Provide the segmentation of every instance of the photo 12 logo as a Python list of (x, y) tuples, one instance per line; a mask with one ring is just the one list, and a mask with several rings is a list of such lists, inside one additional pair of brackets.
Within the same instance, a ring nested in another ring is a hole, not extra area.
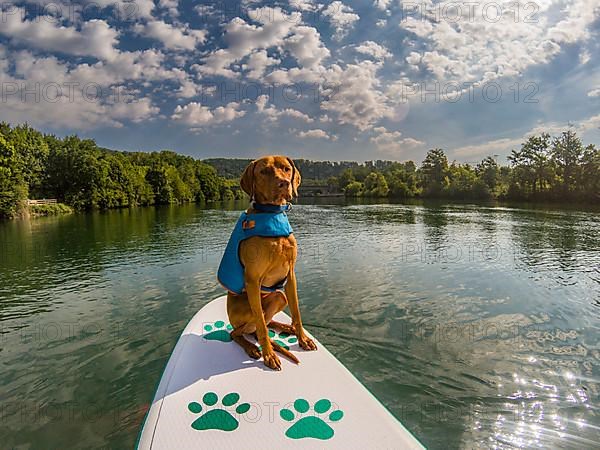
[(429, 102), (438, 103), (456, 103), (462, 100), (471, 103), (482, 101), (488, 103), (499, 103), (503, 98), (516, 103), (538, 103), (539, 101), (536, 95), (539, 91), (539, 86), (533, 82), (515, 82), (508, 86), (503, 86), (498, 82), (492, 81), (481, 83), (452, 81), (448, 82), (426, 81), (420, 83), (400, 85), (400, 103), (406, 103), (411, 99), (425, 103)]
[(60, 102), (73, 103), (82, 100), (89, 103), (96, 103), (102, 101), (109, 101), (112, 103), (118, 103), (123, 102), (130, 103), (134, 103), (138, 101), (136, 98), (128, 93), (125, 87), (121, 86), (103, 86), (94, 82), (85, 83), (73, 82), (64, 82), (60, 83), (52, 82), (40, 83), (16, 82), (0, 82), (0, 102), (4, 104), (15, 100), (22, 103), (56, 103)]
[(128, 0), (108, 2), (90, 0), (80, 3), (57, 1), (40, 1), (23, 2), (22, 6), (15, 2), (6, 2), (0, 3), (0, 24), (8, 24), (16, 17), (22, 22), (26, 20), (30, 22), (46, 22), (61, 25), (66, 21), (72, 22), (85, 21), (101, 18), (110, 18), (122, 22), (135, 21), (140, 15), (140, 7), (135, 0)]
[(516, 1), (510, 2), (501, 2), (487, 1), (483, 2), (473, 1), (450, 1), (437, 3), (423, 2), (402, 2), (401, 9), (401, 21), (417, 20), (452, 23), (466, 22), (470, 23), (479, 22), (497, 23), (501, 21), (520, 23), (538, 23), (539, 19), (537, 15), (540, 9), (539, 4), (531, 1), (525, 2)]

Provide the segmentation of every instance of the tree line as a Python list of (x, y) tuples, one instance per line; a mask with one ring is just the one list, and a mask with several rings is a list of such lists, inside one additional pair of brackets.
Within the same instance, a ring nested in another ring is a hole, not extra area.
[(338, 176), (330, 178), (327, 182), (328, 189), (338, 190), (350, 196), (409, 198), (414, 197), (460, 199), (490, 199), (530, 201), (600, 202), (600, 151), (592, 144), (585, 146), (573, 130), (568, 130), (553, 138), (547, 133), (529, 137), (518, 150), (513, 150), (508, 158), (509, 165), (501, 167), (491, 155), (475, 165), (449, 162), (443, 150), (438, 148), (430, 150), (419, 168), (411, 161), (403, 163), (384, 161), (368, 162), (358, 168), (346, 169)]
[[(298, 159), (294, 160), (303, 176), (304, 186), (311, 184), (311, 191), (326, 194), (344, 194), (351, 197), (409, 198), (486, 199), (529, 201), (561, 201), (596, 202), (600, 200), (600, 150), (593, 144), (585, 146), (573, 130), (568, 130), (553, 138), (547, 133), (529, 137), (518, 150), (513, 150), (508, 158), (508, 165), (501, 165), (490, 155), (477, 164), (450, 162), (442, 149), (437, 148), (429, 151), (419, 167), (412, 161), (402, 162), (379, 160), (362, 163), (347, 161), (335, 162)], [(215, 158), (206, 161), (215, 167), (219, 175), (238, 178), (251, 159), (239, 159)]]
[(170, 151), (152, 152), (129, 152), (113, 151), (101, 148), (93, 140), (70, 136), (61, 139), (53, 135), (43, 134), (27, 125), (11, 126), (6, 123), (0, 123), (0, 217), (14, 217), (25, 211), (27, 199), (53, 198), (78, 210), (101, 209), (231, 199), (242, 194), (239, 190), (231, 188), (238, 183), (218, 176), (215, 168), (199, 160)]
[[(98, 209), (235, 199), (245, 196), (238, 187), (239, 176), (251, 160), (218, 158), (202, 161), (170, 151), (152, 152), (122, 152), (100, 148), (93, 140), (70, 136), (62, 138), (42, 133), (26, 125), (12, 126), (0, 122), (0, 217), (14, 217), (24, 210), (28, 198), (54, 198), (78, 210)], [(342, 162), (294, 160), (305, 180), (321, 185), (323, 193), (342, 193), (349, 197), (483, 199), (598, 202), (600, 198), (600, 151), (594, 144), (585, 146), (573, 130), (568, 130), (553, 138), (547, 133), (529, 137), (518, 150), (513, 150), (508, 158), (509, 165), (499, 165), (493, 157), (487, 157), (477, 164), (449, 163), (443, 149), (430, 149), (419, 168), (413, 161), (401, 162), (379, 160), (362, 163), (347, 161)]]

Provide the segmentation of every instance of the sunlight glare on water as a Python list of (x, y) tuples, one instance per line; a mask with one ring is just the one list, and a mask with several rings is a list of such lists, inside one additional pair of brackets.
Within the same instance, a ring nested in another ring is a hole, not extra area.
[[(299, 242), (298, 278), (304, 325), (366, 385), (428, 448), (599, 448), (599, 414), (600, 217), (597, 212), (523, 207), (427, 204), (307, 204), (296, 205), (289, 215)], [(200, 307), (223, 293), (214, 275), (230, 232), (244, 204), (221, 207), (188, 206), (114, 211), (0, 224), (0, 306), (2, 349), (3, 420), (0, 424), (0, 439), (7, 448), (132, 448), (161, 372), (184, 325)]]

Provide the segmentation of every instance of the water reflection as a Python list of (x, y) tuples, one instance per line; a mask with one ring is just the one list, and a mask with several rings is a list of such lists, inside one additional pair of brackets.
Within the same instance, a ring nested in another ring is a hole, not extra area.
[[(597, 448), (600, 346), (599, 342), (600, 256), (599, 216), (591, 212), (442, 204), (380, 205), (364, 202), (360, 204), (296, 205), (290, 215), (300, 246), (298, 269), (300, 294), (306, 326), (430, 448)], [(0, 224), (0, 301), (5, 419), (0, 426), (1, 438), (10, 449), (27, 443), (32, 447), (94, 447), (131, 448), (153, 390), (179, 333), (195, 311), (221, 292), (214, 273), (241, 204), (231, 203), (214, 208), (194, 206), (129, 210)]]

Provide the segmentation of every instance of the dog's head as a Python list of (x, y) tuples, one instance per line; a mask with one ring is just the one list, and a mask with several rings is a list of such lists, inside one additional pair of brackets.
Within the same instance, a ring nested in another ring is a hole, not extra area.
[(284, 204), (298, 195), (298, 189), (301, 179), (300, 173), (290, 158), (283, 156), (265, 156), (250, 163), (242, 175), (240, 184), (242, 189), (253, 199), (260, 203), (277, 204)]

